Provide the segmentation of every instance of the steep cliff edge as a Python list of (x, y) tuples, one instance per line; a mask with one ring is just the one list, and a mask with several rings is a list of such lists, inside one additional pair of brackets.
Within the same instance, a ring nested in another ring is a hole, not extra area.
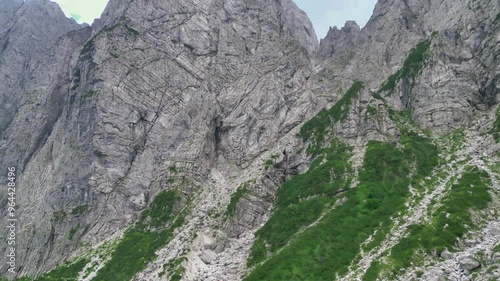
[[(238, 174), (271, 146), (275, 140), (301, 121), (305, 112), (311, 109), (299, 86), (306, 81), (311, 69), (310, 58), (317, 45), (312, 25), (291, 1), (269, 3), (254, 1), (226, 2), (195, 1), (190, 3), (135, 1), (124, 3), (111, 1), (108, 7), (121, 6), (120, 16), (114, 11), (97, 24), (90, 39), (88, 27), (61, 38), (57, 44), (62, 54), (55, 52), (54, 56), (65, 59), (54, 64), (52, 84), (32, 96), (46, 102), (39, 111), (30, 107), (17, 112), (13, 122), (3, 135), (3, 167), (14, 165), (20, 170), (18, 200), (22, 222), (18, 245), (20, 274), (37, 275), (54, 267), (84, 245), (93, 245), (122, 230), (134, 220), (160, 190), (177, 189), (181, 202), (198, 199), (197, 194), (211, 173)], [(41, 135), (23, 138), (22, 127)], [(39, 115), (41, 125), (28, 120), (29, 114)], [(53, 3), (32, 1), (23, 5), (41, 4), (52, 8)], [(221, 194), (228, 198), (230, 191)], [(183, 171), (177, 175), (173, 170)]]
[[(1, 114), (0, 119), (0, 169), (18, 167), (18, 275), (9, 277), (29, 276), (43, 280), (302, 280), (488, 280), (500, 277), (497, 266), (500, 235), (498, 222), (499, 190), (498, 104), (500, 35), (499, 4), (494, 1), (446, 1), (380, 0), (369, 23), (362, 29), (353, 22), (331, 30), (319, 45), (310, 20), (291, 0), (180, 1), (112, 0), (92, 28), (83, 28), (66, 18), (55, 4), (43, 0), (5, 1), (0, 4), (0, 75), (20, 80), (0, 79)], [(39, 17), (45, 29), (38, 29), (23, 16)], [(5, 264), (0, 265), (0, 274), (6, 274)]]

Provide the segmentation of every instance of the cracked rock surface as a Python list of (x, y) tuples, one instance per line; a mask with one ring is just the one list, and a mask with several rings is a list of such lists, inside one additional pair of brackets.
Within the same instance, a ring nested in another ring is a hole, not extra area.
[[(337, 138), (353, 147), (352, 165), (358, 174), (369, 139), (392, 142), (400, 136), (398, 127), (388, 116), (387, 105), (396, 110), (408, 110), (416, 125), (440, 135), (467, 127), (467, 153), (474, 156), (469, 162), (488, 170), (480, 156), (498, 153), (498, 144), (489, 136), (479, 136), (478, 132), (492, 127), (500, 83), (500, 39), (499, 2), (494, 0), (467, 1), (437, 0), (379, 0), (370, 21), (362, 29), (353, 21), (340, 28), (333, 27), (319, 43), (310, 19), (290, 0), (110, 0), (101, 18), (87, 28), (67, 19), (56, 4), (47, 0), (0, 0), (0, 172), (11, 166), (17, 167), (18, 241), (18, 276), (37, 276), (105, 241), (115, 239), (132, 224), (160, 191), (176, 189), (182, 198), (194, 206), (169, 243), (157, 251), (157, 258), (135, 276), (135, 280), (167, 280), (161, 274), (166, 263), (185, 257), (183, 280), (240, 280), (247, 271), (246, 262), (257, 232), (271, 216), (276, 192), (284, 181), (308, 169), (312, 159), (305, 152), (306, 145), (297, 136), (301, 126), (323, 108), (328, 108), (337, 102), (354, 81), (363, 80), (366, 86), (353, 101), (346, 119), (330, 128)], [(442, 261), (423, 270), (422, 280), (468, 280), (470, 271), (483, 269), (475, 254), (481, 249), (490, 251), (490, 260), (499, 259), (498, 253), (492, 252), (499, 239), (498, 223), (492, 221), (478, 232), (478, 240), (456, 252), (442, 252)], [(406, 223), (394, 225), (393, 240), (385, 241), (376, 253), (363, 253), (357, 268), (345, 278), (360, 278), (373, 260), (403, 237), (408, 225), (423, 219), (427, 206), (434, 196), (442, 196), (447, 182), (442, 182), (439, 188), (411, 210)], [(417, 75), (398, 78), (390, 92), (379, 92), (390, 76), (405, 67), (405, 62), (416, 46), (424, 40), (430, 40), (424, 64)], [(225, 214), (231, 195), (241, 187), (246, 188), (231, 217)], [(7, 195), (0, 190), (0, 214), (5, 218)], [(377, 118), (366, 118), (368, 104), (380, 110)], [(5, 221), (0, 219), (0, 237), (5, 237)], [(415, 270), (401, 275), (410, 280), (416, 276)], [(0, 262), (0, 276), (7, 272), (6, 264)], [(447, 181), (462, 170), (457, 169), (449, 173)], [(0, 185), (8, 181), (1, 172)], [(384, 96), (384, 101), (374, 98), (375, 93)], [(1, 243), (0, 254), (8, 249)]]

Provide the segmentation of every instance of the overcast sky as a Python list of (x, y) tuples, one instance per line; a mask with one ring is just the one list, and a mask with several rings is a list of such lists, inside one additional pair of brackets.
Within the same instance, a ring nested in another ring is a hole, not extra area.
[(317, 33), (318, 39), (324, 38), (329, 29), (330, 26), (336, 26), (339, 28), (343, 27), (347, 20), (355, 20), (361, 28), (367, 23), (367, 22), (371, 16), (377, 0), (294, 0), (297, 5), (303, 10), (305, 11), (311, 20)]
[(107, 3), (109, 0), (51, 0), (57, 2), (68, 17), (74, 18), (77, 22), (81, 23), (85, 22), (91, 24), (95, 18), (99, 18)]
[[(354, 20), (362, 27), (366, 24), (372, 13), (374, 7), (377, 0), (294, 0), (300, 8), (304, 10), (312, 21), (319, 39), (324, 38), (330, 26), (343, 27), (346, 20)], [(85, 22), (91, 24), (95, 18), (98, 18), (104, 9), (108, 0), (53, 0), (59, 4), (68, 17), (72, 17), (79, 23)]]

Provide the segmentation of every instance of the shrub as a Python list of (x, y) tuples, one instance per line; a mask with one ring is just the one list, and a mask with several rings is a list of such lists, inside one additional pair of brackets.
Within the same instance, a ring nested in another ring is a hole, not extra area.
[(69, 232), (68, 237), (69, 240), (73, 240), (74, 236), (78, 230), (80, 226), (79, 224), (76, 226), (71, 228)]
[(441, 207), (437, 209), (433, 215), (433, 219), (432, 223), (424, 225), (414, 225), (409, 227), (409, 235), (401, 240), (391, 251), (391, 259), (396, 269), (409, 267), (416, 250), (422, 248), (429, 254), (434, 251), (441, 252), (446, 248), (452, 249), (457, 240), (467, 233), (467, 226), (474, 226), (469, 210), (480, 210), (486, 208), (491, 200), (488, 190), (491, 183), (487, 173), (475, 167), (467, 170), (459, 181), (453, 185), (447, 198), (444, 199)]
[[(179, 197), (175, 191), (166, 191), (158, 194), (153, 201), (148, 209), (142, 213), (137, 223), (132, 227), (126, 231), (122, 239), (117, 246), (110, 259), (103, 268), (98, 271), (94, 281), (123, 281), (130, 280), (139, 272), (143, 270), (147, 267), (147, 263), (152, 261), (156, 256), (156, 250), (165, 245), (171, 238), (175, 229), (184, 223), (184, 213), (179, 214), (172, 224), (167, 228), (173, 213), (174, 206), (178, 201)], [(156, 228), (153, 230), (149, 229), (152, 227)]]
[(146, 227), (145, 223), (149, 227), (153, 227), (157, 228), (163, 226), (168, 222), (173, 210), (175, 203), (178, 198), (175, 191), (168, 191), (166, 192), (162, 192), (157, 195), (151, 204), (149, 208), (144, 211), (143, 212), (140, 217), (138, 223), (139, 226)]
[[(278, 191), (272, 216), (263, 228), (256, 232), (257, 239), (252, 247), (248, 265), (252, 266), (257, 265), (244, 280), (331, 280), (331, 276), (346, 274), (349, 266), (359, 253), (361, 244), (377, 229), (377, 233), (368, 247), (372, 248), (380, 244), (386, 236), (392, 225), (391, 216), (405, 208), (404, 204), (409, 194), (408, 186), (430, 174), (438, 162), (438, 150), (430, 139), (407, 130), (402, 130), (401, 138), (402, 150), (388, 143), (373, 141), (368, 143), (362, 168), (359, 173), (359, 185), (354, 189), (350, 188), (352, 169), (350, 162), (351, 148), (335, 140), (330, 143), (330, 147), (316, 149), (317, 156), (307, 172), (296, 176), (284, 183)], [(381, 269), (380, 263), (373, 263), (363, 278), (367, 280), (375, 280)], [(330, 210), (325, 207), (334, 202), (339, 191), (347, 196), (347, 202)], [(316, 221), (323, 213), (324, 217), (316, 224), (300, 233), (300, 230)], [(406, 120), (406, 115), (393, 112), (393, 115)]]
[(275, 252), (279, 249), (287, 244), (291, 238), (302, 228), (311, 224), (319, 218), (325, 209), (325, 206), (334, 202), (337, 192), (348, 189), (351, 179), (346, 175), (352, 172), (352, 168), (349, 159), (351, 155), (351, 148), (337, 141), (332, 141), (329, 148), (323, 149), (320, 157), (316, 159), (307, 172), (296, 176), (282, 185), (276, 195), (277, 197), (274, 206), (273, 214), (263, 228), (256, 232), (257, 238), (251, 250), (250, 257), (247, 265), (252, 266), (264, 260), (270, 254)]
[(229, 205), (228, 205), (226, 210), (225, 215), (230, 217), (233, 216), (236, 210), (237, 205), (242, 197), (247, 193), (247, 189), (245, 185), (239, 187), (238, 188), (235, 193), (234, 192), (231, 196)]
[(395, 73), (391, 75), (381, 87), (377, 93), (386, 92), (392, 93), (396, 87), (397, 83), (402, 79), (409, 79), (414, 80), (421, 72), (429, 56), (429, 49), (431, 44), (431, 40), (427, 39), (418, 43), (416, 47), (411, 50), (408, 56), (404, 62), (402, 68)]
[(377, 261), (373, 261), (363, 277), (362, 281), (376, 281), (380, 272), (382, 268), (380, 263)]
[[(299, 234), (280, 252), (270, 256), (268, 260), (261, 265), (257, 265), (244, 281), (263, 280), (330, 280), (337, 274), (343, 275), (347, 272), (348, 267), (359, 253), (361, 243), (367, 239), (381, 225), (385, 225), (388, 230), (391, 223), (390, 216), (404, 207), (404, 202), (408, 192), (410, 165), (404, 152), (389, 144), (371, 141), (368, 145), (363, 166), (359, 177), (360, 183), (356, 189), (346, 189), (345, 193), (348, 199), (343, 206), (338, 206), (332, 211), (327, 213), (321, 221)], [(267, 255), (266, 242), (273, 241), (277, 244), (269, 243), (269, 250), (282, 245), (287, 237), (280, 228), (273, 228), (281, 233), (269, 234), (258, 233), (258, 238), (252, 250), (252, 257), (258, 256), (261, 262)], [(295, 193), (284, 184), (278, 193), (275, 214), (279, 214), (279, 210), (285, 206), (295, 206), (297, 196), (285, 196), (286, 200), (280, 199), (280, 191), (288, 195), (293, 194), (302, 195), (303, 190), (308, 190), (313, 182), (298, 181)], [(306, 174), (311, 173), (325, 165), (322, 159), (314, 163)], [(261, 232), (271, 232), (273, 227), (265, 225)], [(332, 171), (330, 179), (335, 182), (339, 180)], [(295, 232), (297, 223), (291, 223), (291, 232)], [(303, 177), (307, 175), (300, 175), (293, 178), (291, 183), (298, 177)], [(324, 191), (319, 186), (312, 190)], [(330, 182), (323, 179), (326, 187)], [(269, 221), (273, 223), (274, 214)], [(268, 237), (265, 241), (260, 237)], [(318, 210), (311, 213), (317, 214)]]
[(337, 122), (344, 121), (347, 117), (351, 107), (352, 101), (357, 97), (359, 93), (364, 87), (364, 82), (360, 81), (356, 81), (346, 93), (335, 105), (328, 110), (323, 109), (313, 118), (304, 124), (300, 130), (299, 135), (304, 142), (311, 141), (311, 143), (308, 148), (308, 153), (314, 155), (318, 155), (326, 139), (327, 133)]
[(78, 260), (74, 262), (67, 262), (57, 267), (49, 272), (38, 278), (34, 281), (77, 281), (79, 274), (90, 260), (84, 258)]
[(88, 205), (81, 205), (77, 207), (73, 209), (72, 208), (71, 215), (75, 215), (76, 216), (84, 214), (88, 209)]

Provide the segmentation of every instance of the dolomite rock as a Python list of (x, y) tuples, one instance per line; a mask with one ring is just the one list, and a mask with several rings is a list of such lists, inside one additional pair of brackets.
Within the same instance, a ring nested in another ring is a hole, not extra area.
[(442, 271), (438, 269), (436, 269), (429, 272), (425, 275), (425, 280), (430, 281), (442, 281), (446, 280)]
[[(261, 167), (260, 155), (317, 109), (309, 104), (306, 81), (311, 74), (311, 57), (318, 45), (312, 25), (303, 12), (291, 1), (127, 1), (111, 1), (102, 18), (92, 28), (83, 28), (73, 34), (67, 31), (81, 27), (66, 18), (53, 2), (30, 0), (2, 7), (10, 16), (17, 6), (35, 14), (49, 11), (48, 16), (38, 23), (49, 28), (46, 35), (30, 25), (26, 27), (35, 37), (14, 33), (1, 36), (3, 41), (31, 40), (26, 49), (34, 54), (19, 57), (33, 57), (33, 65), (48, 66), (35, 72), (40, 76), (49, 72), (53, 77), (34, 79), (41, 86), (24, 96), (11, 94), (9, 88), (1, 91), (2, 100), (12, 96), (19, 99), (0, 120), (14, 119), (3, 134), (0, 148), (2, 168), (11, 165), (19, 166), (19, 205), (23, 205), (18, 214), (23, 222), (19, 232), (20, 274), (36, 275), (49, 270), (75, 253), (82, 242), (95, 244), (125, 228), (161, 189), (180, 188), (166, 182), (168, 167), (174, 164), (189, 181), (180, 192), (190, 197), (195, 190), (202, 187), (212, 170), (219, 172), (226, 180), (252, 164)], [(283, 179), (263, 184), (272, 186), (264, 207), (259, 213), (250, 215), (246, 229), (257, 227), (272, 201), (272, 195)], [(226, 199), (237, 186), (232, 182), (218, 187)], [(12, 68), (27, 64), (20, 61), (8, 61), (5, 73), (16, 73)], [(71, 211), (79, 206), (86, 206), (87, 212), (76, 217)], [(68, 232), (78, 226), (74, 240), (68, 239)], [(38, 51), (52, 48), (55, 43), (58, 47), (55, 53)], [(225, 248), (223, 243), (215, 247), (219, 253)], [(23, 97), (27, 107), (19, 107)], [(254, 177), (263, 176), (256, 170)], [(3, 264), (0, 272), (7, 270)], [(17, 76), (29, 75), (28, 71)]]
[(465, 257), (459, 261), (461, 268), (468, 271), (471, 271), (481, 266), (479, 262), (471, 257)]
[(318, 40), (315, 33), (314, 28), (306, 13), (299, 9), (296, 5), (292, 0), (281, 0), (282, 9), (282, 13), (283, 21), (287, 30), (299, 41), (302, 46), (306, 48), (311, 55), (315, 53), (319, 47)]
[(365, 27), (359, 31), (355, 23), (349, 22), (340, 30), (332, 28), (326, 38), (321, 41), (319, 55), (329, 63), (323, 65), (324, 71), (333, 72), (334, 76), (351, 77), (368, 82), (374, 91), (383, 84), (389, 75), (395, 73), (403, 66), (403, 62), (412, 48), (425, 39), (432, 39), (432, 44), (428, 58), (420, 75), (414, 79), (402, 79), (396, 86), (395, 93), (386, 97), (395, 109), (410, 109), (414, 121), (422, 127), (431, 129), (438, 133), (446, 133), (463, 126), (470, 122), (477, 111), (487, 110), (498, 103), (498, 98), (500, 75), (498, 56), (500, 46), (498, 42), (499, 26), (496, 16), (500, 4), (496, 1), (479, 1), (476, 8), (471, 8), (472, 3), (468, 1), (455, 2), (441, 1), (409, 1), (391, 0), (378, 2), (371, 18)]
[(443, 259), (448, 260), (448, 259), (452, 259), (453, 257), (452, 253), (450, 253), (447, 249), (443, 251), (440, 255)]
[(44, 73), (50, 74), (51, 70), (44, 66), (51, 54), (51, 49), (56, 45), (58, 38), (72, 30), (81, 28), (76, 22), (65, 17), (58, 5), (48, 0), (33, 0), (26, 2), (22, 0), (1, 0), (0, 5), (0, 92), (0, 133), (2, 133), (13, 120), (16, 110), (20, 107), (23, 96), (28, 93), (47, 88), (51, 81), (49, 75), (44, 76), (39, 74)]
[[(396, 141), (400, 132), (390, 119), (382, 101), (373, 101), (372, 95), (388, 77), (402, 67), (404, 60), (419, 41), (432, 38), (429, 59), (416, 79), (399, 81), (393, 94), (384, 98), (395, 109), (410, 109), (415, 123), (441, 134), (468, 125), (469, 121), (498, 104), (499, 74), (499, 25), (495, 15), (500, 8), (497, 1), (478, 0), (481, 10), (470, 9), (468, 1), (445, 1), (389, 0), (379, 1), (368, 24), (362, 30), (355, 22), (347, 22), (342, 29), (332, 28), (319, 45), (310, 20), (291, 0), (176, 1), (172, 0), (111, 0), (101, 17), (90, 27), (83, 27), (66, 18), (55, 4), (47, 0), (0, 0), (0, 140), (0, 170), (12, 165), (18, 166), (19, 242), (20, 275), (38, 275), (83, 252), (82, 243), (97, 244), (120, 233), (135, 220), (160, 190), (177, 188), (184, 199), (192, 198), (194, 207), (183, 226), (168, 245), (158, 251), (158, 258), (134, 280), (158, 280), (163, 265), (187, 253), (185, 280), (241, 280), (255, 233), (269, 218), (277, 189), (285, 180), (307, 169), (311, 160), (303, 151), (305, 146), (296, 136), (300, 126), (322, 108), (333, 105), (357, 79), (365, 82), (366, 86), (354, 100), (347, 119), (331, 128), (335, 136), (355, 147), (354, 166), (360, 168), (367, 140)], [(252, 181), (231, 218), (224, 217), (225, 209), (237, 187)], [(376, 104), (379, 116), (366, 118), (367, 104)], [(264, 170), (264, 162), (276, 154), (280, 156), (269, 170)], [(435, 270), (427, 280), (444, 280), (442, 270)], [(78, 206), (86, 206), (86, 212), (77, 215), (72, 213)], [(491, 143), (483, 143), (492, 154), (499, 150)], [(68, 232), (78, 226), (73, 240), (68, 239)], [(4, 221), (0, 221), (0, 236), (4, 235)], [(1, 185), (5, 182), (5, 174), (0, 174)], [(179, 171), (175, 174), (168, 170), (173, 166)], [(0, 213), (5, 214), (5, 204), (1, 204)], [(5, 202), (5, 194), (0, 193), (0, 202)], [(0, 275), (7, 270), (2, 262)], [(170, 178), (183, 179), (171, 183)]]
[(354, 49), (364, 44), (364, 40), (367, 39), (365, 34), (361, 32), (361, 30), (357, 23), (353, 21), (347, 21), (344, 26), (339, 30), (336, 26), (330, 28), (325, 38), (321, 40), (320, 45), (320, 49), (318, 55), (324, 59), (333, 57), (337, 58), (340, 57), (344, 59), (345, 63), (350, 62), (353, 58), (354, 54), (356, 54), (356, 50)]

